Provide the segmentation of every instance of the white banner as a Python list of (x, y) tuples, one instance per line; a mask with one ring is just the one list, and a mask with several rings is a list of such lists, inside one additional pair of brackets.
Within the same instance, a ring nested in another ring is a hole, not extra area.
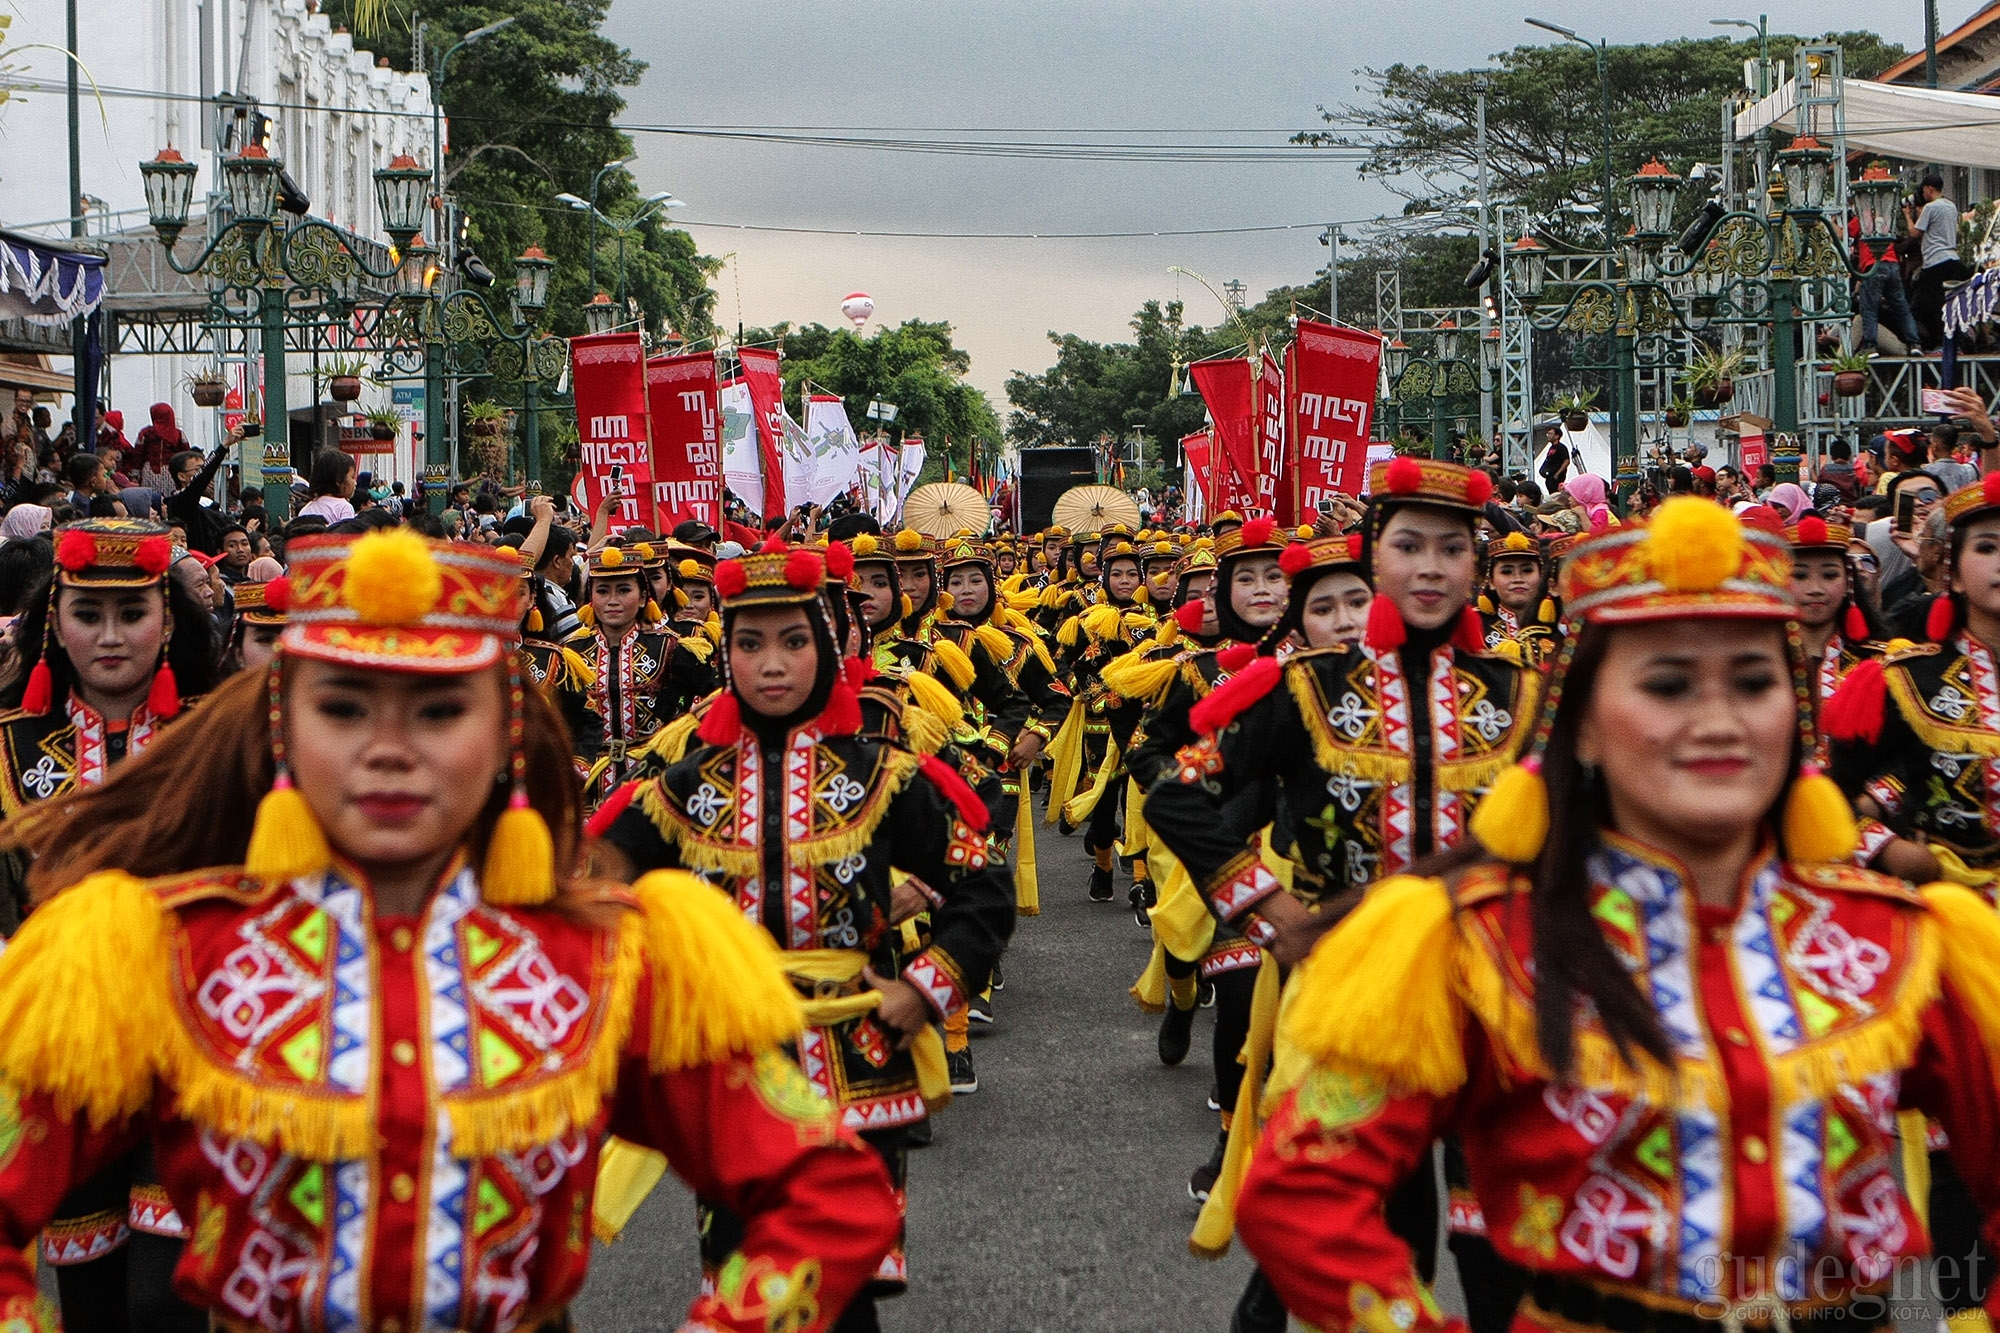
[(754, 423), (754, 410), (748, 386), (739, 378), (720, 386), (719, 401), (723, 422), (723, 478), (725, 486), (743, 501), (753, 515), (761, 514), (764, 495), (760, 458)]
[(1183, 452), (1183, 481), (1181, 486), (1183, 501), (1182, 522), (1191, 525), (1203, 523), (1207, 518), (1207, 506), (1203, 478), (1197, 473), (1194, 461)]
[(843, 401), (838, 395), (811, 394), (807, 408), (806, 436), (813, 469), (809, 490), (796, 494), (809, 495), (812, 503), (823, 506), (855, 484), (861, 469), (860, 446), (845, 412)]
[(905, 439), (900, 448), (899, 467), (895, 496), (895, 505), (898, 512), (916, 483), (925, 463), (926, 451), (923, 439), (912, 436)]

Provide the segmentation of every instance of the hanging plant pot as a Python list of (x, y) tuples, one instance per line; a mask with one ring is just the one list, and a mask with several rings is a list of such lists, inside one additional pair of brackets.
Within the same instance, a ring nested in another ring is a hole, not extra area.
[(493, 437), (501, 434), (502, 422), (497, 419), (475, 420), (471, 425), (471, 431), (474, 435), (484, 437)]
[(1733, 396), (1733, 379), (1727, 378), (1717, 380), (1714, 386), (1714, 391), (1717, 403), (1727, 403)]
[(1587, 430), (1589, 425), (1589, 417), (1587, 413), (1578, 411), (1564, 413), (1563, 422), (1565, 429), (1573, 433), (1580, 432)]
[(221, 406), (225, 396), (225, 388), (221, 379), (212, 381), (194, 381), (189, 385), (192, 398), (197, 406), (207, 408)]
[(377, 424), (370, 427), (370, 435), (373, 440), (386, 442), (395, 439), (397, 433), (396, 428), (390, 426)]
[(1685, 411), (1669, 408), (1664, 413), (1665, 424), (1670, 428), (1675, 429), (1685, 428), (1689, 422), (1689, 414)]
[(1833, 389), (1835, 394), (1844, 398), (1860, 397), (1865, 391), (1867, 379), (1866, 371), (1840, 371), (1833, 376)]
[(356, 376), (336, 375), (329, 380), (329, 394), (332, 399), (339, 402), (354, 402), (360, 397), (362, 387), (360, 378)]

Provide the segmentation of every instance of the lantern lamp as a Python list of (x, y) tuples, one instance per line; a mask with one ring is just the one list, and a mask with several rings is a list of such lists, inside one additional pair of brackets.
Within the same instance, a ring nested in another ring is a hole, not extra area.
[(1480, 354), (1482, 367), (1489, 374), (1498, 371), (1502, 362), (1502, 338), (1500, 330), (1496, 328), (1487, 331), (1480, 341)]
[(275, 215), (283, 168), (281, 160), (271, 156), (260, 143), (245, 143), (236, 155), (225, 159), (223, 165), (224, 187), (233, 213), (253, 240), (269, 225)]
[(373, 173), (382, 228), (397, 249), (403, 250), (423, 228), (425, 210), (429, 201), (433, 174), (408, 154), (398, 154), (386, 168), (378, 168)]
[(428, 295), (437, 272), (437, 251), (420, 240), (416, 240), (402, 251), (397, 270), (397, 285), (399, 293), (406, 297), (416, 298)]
[(1453, 320), (1447, 318), (1440, 321), (1434, 328), (1437, 355), (1441, 362), (1454, 362), (1460, 360), (1461, 342), (1461, 331)]
[(1851, 183), (1849, 190), (1861, 239), (1883, 244), (1896, 238), (1898, 228), (1897, 204), (1900, 191), (1899, 183), (1884, 166), (1878, 163), (1867, 168), (1859, 179)]
[(549, 281), (556, 264), (537, 246), (531, 246), (515, 260), (515, 303), (519, 310), (531, 316), (540, 314), (546, 307)]
[(1517, 295), (1524, 305), (1533, 306), (1539, 302), (1545, 288), (1548, 248), (1531, 236), (1524, 235), (1509, 248), (1508, 257), (1511, 278)]
[(1635, 231), (1642, 240), (1652, 241), (1663, 240), (1671, 229), (1674, 206), (1683, 180), (1655, 158), (1649, 161), (1627, 180)]
[(1831, 203), (1832, 167), (1833, 152), (1811, 136), (1800, 136), (1790, 146), (1776, 155), (1785, 186), (1785, 205), (1789, 211), (1803, 213), (1823, 212)]
[(598, 292), (594, 298), (583, 306), (586, 328), (590, 334), (602, 334), (611, 332), (618, 322), (619, 308), (605, 292)]
[(198, 169), (196, 165), (185, 160), (170, 144), (152, 160), (140, 165), (147, 200), (149, 219), (163, 245), (170, 251), (187, 224)]
[(1391, 381), (1400, 379), (1408, 366), (1411, 355), (1410, 349), (1399, 336), (1391, 341), (1384, 348), (1384, 363)]

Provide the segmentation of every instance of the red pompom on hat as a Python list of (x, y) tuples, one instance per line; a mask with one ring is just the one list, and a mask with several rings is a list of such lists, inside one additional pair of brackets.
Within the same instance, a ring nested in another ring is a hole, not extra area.
[(1467, 479), (1466, 486), (1467, 497), (1470, 503), (1483, 506), (1491, 498), (1494, 488), (1491, 476), (1482, 469), (1474, 469)]
[(1269, 541), (1276, 526), (1276, 520), (1267, 514), (1249, 518), (1244, 524), (1240, 535), (1244, 546), (1248, 546), (1265, 544)]
[(1174, 618), (1182, 631), (1191, 634), (1200, 632), (1206, 613), (1206, 605), (1201, 599), (1193, 599), (1180, 606), (1174, 613)]
[(73, 574), (88, 568), (97, 561), (97, 544), (93, 535), (86, 531), (64, 531), (57, 540), (55, 555), (56, 564)]
[(1280, 556), (1279, 564), (1282, 571), (1289, 577), (1295, 577), (1310, 567), (1312, 562), (1311, 550), (1303, 543), (1295, 542), (1286, 547)]
[(1361, 558), (1364, 542), (1364, 536), (1361, 532), (1348, 533), (1346, 538), (1349, 558), (1357, 561)]
[(157, 575), (163, 574), (170, 565), (172, 558), (170, 540), (164, 536), (151, 536), (142, 539), (137, 543), (134, 557), (136, 565), (148, 574)]
[(1809, 516), (1801, 518), (1797, 526), (1797, 544), (1809, 546), (1825, 545), (1828, 537), (1828, 528), (1824, 520), (1816, 516)]
[(733, 559), (723, 561), (717, 565), (714, 577), (714, 584), (719, 594), (724, 598), (740, 596), (747, 587), (747, 574), (739, 562)]
[(831, 578), (844, 582), (852, 576), (855, 562), (852, 549), (845, 541), (832, 541), (825, 552), (825, 569)]
[(1990, 505), (2000, 505), (2000, 472), (1988, 472), (1981, 480), (1982, 493), (1985, 504)]
[(293, 589), (288, 576), (281, 576), (269, 581), (265, 587), (265, 605), (270, 609), (281, 614), (289, 612), (293, 598)]
[(1401, 495), (1417, 491), (1422, 486), (1423, 474), (1421, 464), (1404, 455), (1393, 460), (1385, 468), (1385, 484), (1390, 493)]
[(805, 591), (818, 585), (824, 578), (824, 563), (818, 555), (808, 550), (795, 550), (787, 558), (784, 569), (784, 577), (787, 584), (796, 590)]
[(781, 554), (788, 550), (787, 543), (781, 534), (773, 534), (758, 549), (758, 554)]

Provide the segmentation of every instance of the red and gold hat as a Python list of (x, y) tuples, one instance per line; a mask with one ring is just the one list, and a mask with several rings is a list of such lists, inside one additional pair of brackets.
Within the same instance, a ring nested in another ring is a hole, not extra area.
[(354, 536), (314, 536), (296, 540), (288, 546), (290, 606), (281, 648), (293, 656), (399, 671), (442, 674), (471, 672), (500, 660), (518, 638), (526, 604), (519, 559), (508, 552), (462, 544), (430, 541), (400, 527)]
[(1375, 463), (1369, 470), (1369, 493), (1378, 508), (1391, 503), (1416, 503), (1480, 513), (1493, 494), (1492, 477), (1483, 470), (1435, 459), (1403, 456)]
[(1139, 550), (1143, 565), (1150, 566), (1161, 563), (1172, 564), (1180, 560), (1182, 553), (1181, 548), (1169, 538), (1157, 535), (1141, 544)]
[(856, 566), (870, 563), (892, 565), (897, 561), (893, 538), (873, 533), (860, 533), (848, 540)]
[(757, 605), (798, 605), (817, 600), (825, 573), (825, 559), (821, 553), (809, 548), (788, 546), (776, 538), (752, 553), (722, 561), (716, 566), (714, 584), (728, 610)]
[(1794, 524), (1786, 526), (1784, 530), (1789, 545), (1795, 552), (1816, 551), (1840, 555), (1844, 558), (1855, 533), (1848, 525), (1829, 522), (1816, 516), (1808, 515)]
[(1301, 578), (1310, 572), (1314, 574), (1342, 571), (1355, 573), (1366, 580), (1367, 571), (1363, 562), (1363, 537), (1358, 532), (1291, 542), (1280, 556), (1280, 566), (1296, 588), (1312, 580)]
[(656, 555), (653, 547), (643, 543), (628, 546), (613, 541), (587, 556), (586, 578), (591, 579), (621, 577), (641, 577), (643, 570), (664, 565), (664, 555)]
[(985, 567), (991, 575), (994, 553), (991, 548), (975, 539), (969, 532), (960, 532), (941, 544), (938, 554), (938, 567), (941, 572), (957, 567), (976, 564)]
[(1644, 526), (1634, 525), (1595, 535), (1579, 544), (1564, 561), (1560, 592), (1567, 617), (1586, 624), (1625, 624), (1678, 619), (1760, 619), (1784, 621), (1796, 615), (1790, 592), (1791, 549), (1783, 537), (1743, 523), (1726, 508), (1699, 497), (1677, 497), (1664, 503)]
[(904, 528), (889, 539), (888, 544), (893, 551), (893, 557), (897, 563), (926, 563), (935, 559), (938, 547), (935, 540), (912, 528)]
[(698, 547), (672, 542), (667, 549), (667, 558), (671, 564), (675, 582), (679, 584), (696, 583), (713, 584), (717, 560), (713, 552)]
[(1539, 561), (1544, 560), (1545, 554), (1543, 544), (1533, 537), (1520, 531), (1511, 531), (1501, 536), (1497, 536), (1486, 544), (1484, 555), (1489, 568), (1493, 561), (1502, 558), (1533, 558)]
[(63, 525), (55, 531), (55, 582), (62, 587), (93, 588), (132, 588), (160, 584), (174, 558), (168, 527), (145, 520), (95, 517)]
[(237, 617), (249, 623), (260, 625), (283, 625), (287, 623), (291, 600), (291, 581), (288, 576), (265, 581), (237, 583), (232, 589)]
[(1219, 562), (1253, 554), (1279, 554), (1291, 541), (1294, 535), (1289, 529), (1280, 528), (1270, 516), (1258, 516), (1242, 522), (1213, 538), (1213, 548)]
[(1986, 474), (1980, 481), (1952, 492), (1943, 502), (1948, 523), (1954, 528), (2000, 508), (2000, 472)]

